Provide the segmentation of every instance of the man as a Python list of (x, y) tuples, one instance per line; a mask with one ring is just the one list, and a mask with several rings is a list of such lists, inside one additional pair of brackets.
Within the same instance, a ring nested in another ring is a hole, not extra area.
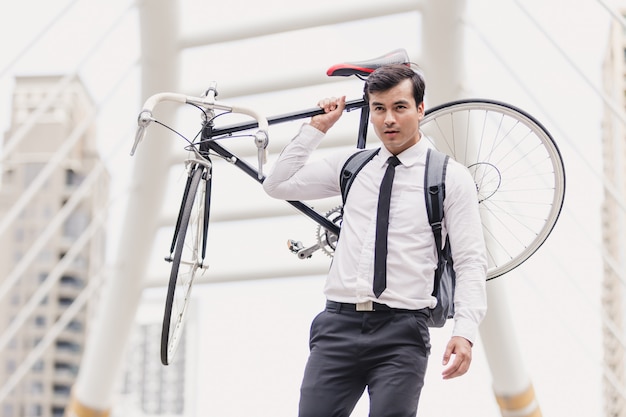
[[(430, 336), (426, 321), (428, 311), (437, 303), (432, 294), (437, 252), (427, 214), (423, 189), (427, 143), (420, 140), (420, 123), (424, 115), (424, 82), (420, 74), (406, 65), (390, 65), (378, 69), (369, 76), (364, 91), (370, 110), (370, 121), (383, 145), (378, 153), (356, 176), (345, 204), (340, 237), (328, 275), (324, 291), (328, 301), (326, 309), (315, 318), (311, 326), (310, 353), (302, 383), (299, 417), (349, 416), (366, 387), (370, 398), (370, 417), (415, 417), (430, 350)], [(456, 275), (455, 320), (452, 336), (443, 355), (443, 379), (462, 376), (469, 368), (478, 327), (486, 311), (486, 258), (475, 185), (468, 171), (454, 160), (447, 166), (444, 232), (449, 235)], [(290, 200), (322, 198), (340, 194), (339, 178), (342, 167), (351, 153), (336, 153), (323, 160), (307, 163), (309, 156), (342, 114), (345, 104), (345, 97), (321, 100), (319, 105), (326, 113), (312, 118), (284, 150), (264, 183), (264, 189), (272, 197)], [(391, 191), (385, 260), (378, 237), (383, 226), (377, 225), (377, 212), (381, 182), (390, 165), (396, 165)], [(386, 276), (381, 288), (381, 276)]]

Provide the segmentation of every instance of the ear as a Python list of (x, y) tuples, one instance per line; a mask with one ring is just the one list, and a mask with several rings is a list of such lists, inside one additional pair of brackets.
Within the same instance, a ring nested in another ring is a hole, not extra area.
[(423, 100), (417, 107), (418, 115), (420, 121), (424, 118), (425, 110), (425, 105)]

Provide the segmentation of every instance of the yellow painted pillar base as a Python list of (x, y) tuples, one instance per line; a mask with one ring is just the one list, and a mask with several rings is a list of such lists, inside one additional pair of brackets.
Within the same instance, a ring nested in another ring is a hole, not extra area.
[(502, 417), (543, 417), (538, 403), (536, 399), (534, 390), (532, 385), (528, 385), (530, 386), (524, 391), (518, 394), (512, 395), (503, 395), (495, 394), (497, 402), (500, 408)]
[(65, 417), (109, 417), (110, 413), (110, 410), (97, 410), (80, 403), (73, 395), (65, 412)]

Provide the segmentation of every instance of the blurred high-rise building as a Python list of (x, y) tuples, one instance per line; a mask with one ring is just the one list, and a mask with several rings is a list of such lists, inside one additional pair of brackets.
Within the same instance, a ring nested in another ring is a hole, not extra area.
[(63, 417), (80, 363), (97, 292), (92, 290), (104, 267), (105, 247), (104, 221), (108, 198), (109, 178), (97, 151), (94, 121), (95, 107), (82, 83), (75, 78), (51, 76), (23, 76), (15, 80), (10, 130), (6, 132), (1, 155), (0, 208), (0, 417), (34, 416)]
[[(605, 417), (626, 417), (626, 379), (624, 338), (626, 334), (624, 317), (626, 313), (625, 308), (623, 285), (626, 268), (626, 228), (623, 203), (626, 196), (626, 121), (624, 117), (626, 106), (626, 27), (614, 20), (609, 37), (603, 70), (604, 93), (608, 99), (604, 114), (603, 129), (603, 172), (605, 180), (605, 198), (603, 203), (602, 226), (605, 258), (602, 290), (603, 320), (603, 338), (605, 371), (603, 384)], [(626, 14), (621, 20), (626, 23)]]

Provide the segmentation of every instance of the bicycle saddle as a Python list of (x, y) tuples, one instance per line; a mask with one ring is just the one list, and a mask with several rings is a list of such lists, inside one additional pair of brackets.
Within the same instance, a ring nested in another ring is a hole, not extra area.
[(327, 70), (327, 76), (349, 76), (353, 75), (362, 76), (367, 76), (376, 69), (384, 65), (393, 64), (409, 64), (410, 62), (407, 52), (403, 49), (397, 49), (384, 55), (371, 59), (362, 61), (342, 63), (334, 65)]

